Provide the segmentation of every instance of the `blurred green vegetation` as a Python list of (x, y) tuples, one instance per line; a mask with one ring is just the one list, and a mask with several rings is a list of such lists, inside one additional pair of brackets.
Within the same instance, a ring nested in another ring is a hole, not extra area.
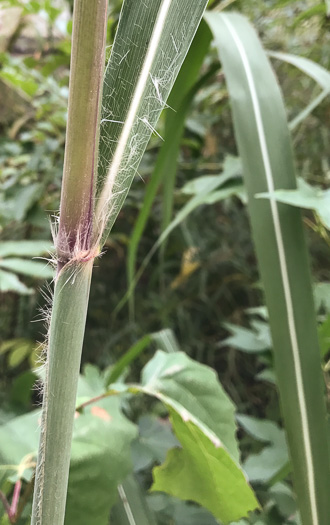
[[(127, 290), (127, 252), (133, 229), (140, 212), (162, 142), (155, 134), (150, 143), (128, 197), (106, 245), (107, 250), (96, 260), (87, 323), (82, 369), (108, 371), (138, 341), (143, 340), (121, 371), (134, 382), (156, 348), (163, 348), (157, 336), (142, 338), (170, 328), (179, 346), (188, 356), (215, 369), (225, 390), (237, 406), (240, 442), (245, 469), (263, 506), (262, 517), (252, 517), (250, 523), (281, 524), (297, 523), (285, 442), (281, 422), (273, 365), (272, 346), (245, 205), (245, 196), (239, 184), (232, 196), (211, 204), (200, 204), (174, 229), (161, 249), (155, 253), (137, 284), (134, 294), (134, 312), (125, 305), (118, 308)], [(49, 222), (58, 212), (66, 127), (72, 2), (6, 0), (1, 4), (0, 76), (0, 424), (31, 411), (41, 400), (40, 390), (32, 388), (37, 379), (35, 368), (46, 331), (45, 323), (52, 285), (43, 280), (50, 275), (51, 263), (34, 257), (50, 258), (51, 240)], [(175, 172), (172, 219), (189, 199), (189, 183), (195, 179), (221, 173), (229, 158), (237, 156), (227, 89), (212, 45), (202, 64), (200, 76), (214, 70), (196, 92), (188, 109)], [(210, 7), (240, 11), (247, 16), (257, 29), (266, 49), (301, 55), (330, 70), (330, 15), (327, 3), (313, 0), (211, 1)], [(330, 111), (329, 98), (325, 98), (292, 132), (297, 174), (306, 182), (326, 191), (330, 178), (330, 160), (328, 155)], [(330, 308), (329, 227), (315, 209), (304, 211), (305, 228), (311, 255), (325, 376), (330, 387), (327, 359), (330, 347)], [(169, 427), (159, 425), (166, 415), (164, 409), (146, 399), (137, 398), (125, 403), (125, 413), (138, 424), (142, 441), (164, 440), (164, 449), (144, 447), (144, 464), (139, 453), (133, 453), (136, 474), (142, 487), (150, 487), (150, 466), (161, 461), (174, 439)], [(288, 63), (272, 59), (284, 95), (289, 120), (293, 119), (322, 91), (316, 82)], [(147, 496), (159, 524), (214, 524), (213, 518), (201, 509), (160, 494)], [(171, 206), (164, 182), (158, 189), (138, 248), (136, 271), (161, 234), (166, 210)], [(111, 2), (108, 26), (108, 43), (111, 47), (118, 19), (121, 2)], [(163, 135), (168, 107), (161, 119), (158, 132)], [(30, 241), (24, 248), (19, 248), (19, 241)], [(15, 241), (16, 245), (8, 249), (8, 241)], [(28, 267), (26, 260), (40, 265)]]

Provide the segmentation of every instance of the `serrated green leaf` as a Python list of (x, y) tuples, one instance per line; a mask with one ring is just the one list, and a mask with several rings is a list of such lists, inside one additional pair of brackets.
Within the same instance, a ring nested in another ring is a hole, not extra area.
[[(142, 373), (142, 384), (126, 385), (115, 385), (106, 393), (110, 395), (128, 392), (136, 394), (141, 392), (156, 397), (166, 405), (172, 417), (174, 431), (183, 448), (182, 457), (188, 462), (196, 458), (195, 468), (199, 472), (195, 488), (205, 484), (209, 493), (207, 499), (197, 493), (191, 484), (191, 477), (187, 470), (181, 471), (182, 477), (180, 484), (182, 491), (176, 485), (176, 478), (169, 483), (160, 481), (158, 488), (183, 499), (191, 499), (202, 504), (217, 516), (221, 515), (224, 522), (231, 516), (232, 520), (242, 516), (258, 506), (252, 490), (248, 484), (238, 462), (239, 455), (235, 436), (236, 430), (234, 415), (234, 407), (217, 380), (214, 370), (204, 365), (195, 362), (182, 352), (168, 353), (158, 351), (152, 360), (147, 364)], [(170, 477), (176, 463), (176, 448), (168, 453), (168, 457), (175, 458), (173, 466), (171, 459), (169, 470), (164, 475)], [(210, 480), (210, 459), (213, 455), (217, 484)], [(223, 474), (237, 481), (231, 486), (222, 479)], [(239, 499), (239, 503), (234, 506), (233, 501)], [(197, 482), (200, 477), (203, 482)], [(220, 493), (222, 499), (218, 502)], [(231, 503), (227, 506), (228, 498)]]
[(163, 491), (185, 500), (194, 500), (212, 512), (214, 516), (226, 524), (248, 515), (248, 512), (258, 508), (258, 503), (241, 470), (232, 460), (226, 451), (220, 444), (213, 443), (192, 421), (184, 420), (177, 413), (170, 409), (172, 423), (174, 431), (182, 445), (182, 449), (176, 448), (169, 451), (165, 463), (160, 467), (156, 467), (153, 471), (154, 482), (151, 491)]
[[(130, 443), (137, 435), (137, 427), (124, 417), (120, 411), (120, 401), (116, 398), (102, 400), (75, 419), (71, 457), (66, 523), (73, 525), (104, 525), (107, 521), (111, 507), (117, 498), (117, 486), (127, 475), (132, 469), (130, 454)], [(9, 477), (13, 480), (20, 478), (30, 482), (34, 471), (39, 436), (40, 418), (40, 410), (18, 417), (0, 426), (0, 483)]]

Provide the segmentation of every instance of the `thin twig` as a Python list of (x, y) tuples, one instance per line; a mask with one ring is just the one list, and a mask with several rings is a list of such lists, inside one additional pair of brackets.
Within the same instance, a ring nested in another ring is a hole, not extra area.
[(7, 499), (5, 494), (1, 491), (0, 492), (0, 499), (8, 516), (10, 523), (13, 523), (11, 516), (11, 510), (10, 505)]

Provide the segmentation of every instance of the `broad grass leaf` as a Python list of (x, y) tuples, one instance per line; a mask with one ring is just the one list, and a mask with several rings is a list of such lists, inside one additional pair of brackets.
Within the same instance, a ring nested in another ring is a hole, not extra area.
[(182, 0), (178, 2), (171, 0), (146, 0), (140, 3), (133, 0), (126, 0), (123, 5), (119, 23), (111, 53), (110, 59), (105, 72), (102, 104), (97, 191), (98, 203), (96, 209), (96, 218), (104, 221), (104, 213), (109, 212), (106, 231), (103, 237), (105, 239), (120, 211), (151, 135), (154, 131), (160, 115), (196, 32), (208, 0)]
[[(211, 34), (206, 24), (203, 20), (199, 27), (185, 59), (169, 97), (168, 102), (169, 107), (165, 114), (164, 139), (158, 154), (154, 169), (147, 186), (143, 202), (131, 236), (128, 249), (127, 265), (128, 287), (133, 281), (135, 271), (138, 246), (148, 219), (152, 205), (161, 182), (163, 183), (163, 201), (162, 230), (166, 227), (170, 219), (173, 203), (173, 188), (176, 175), (179, 150), (188, 111), (195, 95), (204, 79), (209, 78), (207, 74), (198, 81), (198, 75), (211, 40)], [(130, 301), (130, 306), (132, 310), (134, 298), (132, 294)]]
[(305, 57), (300, 56), (288, 53), (268, 51), (268, 55), (273, 58), (275, 58), (288, 63), (296, 67), (312, 78), (325, 90), (330, 91), (330, 72), (323, 67), (319, 64)]
[[(296, 179), (288, 124), (282, 95), (267, 56), (255, 31), (244, 17), (236, 13), (219, 13), (209, 12), (204, 16), (211, 28), (226, 79), (232, 108), (236, 140), (243, 167), (243, 173), (248, 195), (248, 208), (257, 255), (269, 313), (279, 391), (290, 450), (296, 491), (303, 523), (310, 524), (326, 523), (329, 515), (329, 446), (326, 431), (326, 417), (318, 340), (309, 266), (300, 211), (293, 207), (277, 202), (273, 195), (278, 190), (296, 190)], [(263, 193), (273, 196), (269, 199), (255, 199), (256, 195)]]

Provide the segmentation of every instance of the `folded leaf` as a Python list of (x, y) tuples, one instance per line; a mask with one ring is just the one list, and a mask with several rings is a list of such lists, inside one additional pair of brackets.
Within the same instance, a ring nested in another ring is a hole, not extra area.
[(212, 512), (212, 514), (224, 524), (228, 524), (245, 516), (251, 511), (258, 507), (258, 503), (252, 491), (248, 485), (242, 471), (219, 442), (214, 442), (197, 426), (191, 421), (184, 421), (180, 415), (170, 409), (171, 419), (174, 431), (182, 445), (182, 449), (174, 448), (169, 451), (165, 463), (160, 467), (156, 467), (153, 472), (154, 480), (151, 491), (163, 491), (185, 500), (194, 500)]
[(144, 368), (142, 374), (142, 385), (143, 391), (160, 398), (164, 402), (178, 412), (184, 419), (197, 421), (201, 427), (206, 427), (217, 436), (233, 457), (238, 461), (239, 455), (236, 438), (235, 407), (224, 391), (213, 369), (192, 360), (184, 352), (166, 353), (158, 350), (153, 359)]

